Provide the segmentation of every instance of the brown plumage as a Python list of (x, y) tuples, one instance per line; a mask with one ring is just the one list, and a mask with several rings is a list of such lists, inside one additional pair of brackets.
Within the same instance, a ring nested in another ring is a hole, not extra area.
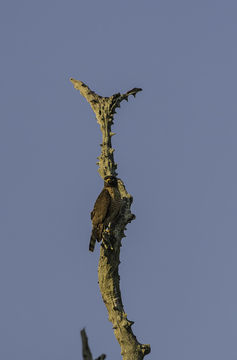
[(113, 222), (116, 218), (120, 210), (121, 204), (121, 200), (119, 192), (117, 186), (117, 181), (116, 177), (110, 176), (106, 176), (104, 180), (104, 187), (97, 199), (94, 205), (94, 207), (91, 213), (92, 227), (92, 232), (89, 246), (89, 250), (93, 252), (94, 250), (96, 239), (99, 243), (102, 239), (102, 234), (104, 229), (106, 229), (110, 222)]

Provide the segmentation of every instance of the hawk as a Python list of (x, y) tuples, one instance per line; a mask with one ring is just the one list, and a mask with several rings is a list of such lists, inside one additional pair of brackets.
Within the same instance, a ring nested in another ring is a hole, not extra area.
[(91, 213), (92, 227), (92, 232), (89, 245), (89, 250), (93, 252), (95, 247), (96, 239), (99, 243), (102, 239), (103, 230), (107, 228), (110, 222), (114, 221), (119, 213), (121, 205), (121, 199), (117, 184), (117, 178), (114, 176), (106, 176), (104, 179), (104, 187), (97, 199), (94, 205), (94, 207)]

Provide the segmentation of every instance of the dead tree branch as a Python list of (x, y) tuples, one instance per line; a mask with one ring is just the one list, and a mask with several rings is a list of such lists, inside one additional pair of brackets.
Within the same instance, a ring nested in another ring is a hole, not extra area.
[[(83, 360), (93, 360), (93, 358), (89, 347), (87, 334), (86, 333), (85, 329), (82, 329), (81, 332), (82, 346), (82, 350)], [(107, 355), (103, 354), (102, 355), (95, 359), (98, 360), (103, 360), (107, 357), (105, 356)]]
[[(123, 360), (142, 360), (144, 356), (150, 353), (150, 345), (139, 343), (131, 328), (134, 322), (128, 319), (124, 310), (119, 283), (120, 279), (118, 269), (120, 262), (120, 254), (121, 240), (125, 235), (126, 225), (132, 221), (135, 217), (130, 210), (133, 199), (131, 195), (127, 192), (122, 180), (118, 178), (118, 187), (122, 201), (122, 209), (118, 218), (113, 226), (109, 235), (104, 234), (103, 236), (109, 236), (113, 238), (108, 240), (113, 244), (113, 248), (100, 247), (100, 257), (98, 271), (99, 285), (103, 300), (108, 311), (109, 320), (112, 322), (115, 335), (120, 345)], [(114, 115), (116, 112), (116, 108), (120, 107), (120, 103), (124, 100), (128, 101), (130, 95), (134, 96), (143, 89), (138, 88), (134, 88), (121, 96), (120, 92), (109, 97), (103, 97), (90, 90), (88, 86), (83, 82), (70, 78), (71, 81), (76, 89), (80, 91), (81, 95), (84, 96), (91, 106), (95, 114), (101, 130), (102, 134), (101, 154), (98, 158), (99, 172), (102, 178), (106, 176), (117, 176), (116, 170), (117, 165), (114, 160), (111, 138), (114, 134), (111, 130), (113, 123)]]

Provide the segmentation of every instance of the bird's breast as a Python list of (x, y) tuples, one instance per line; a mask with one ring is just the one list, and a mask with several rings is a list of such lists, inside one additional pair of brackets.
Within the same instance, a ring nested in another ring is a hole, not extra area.
[(121, 197), (119, 192), (117, 188), (111, 187), (107, 188), (107, 189), (110, 195), (112, 202), (111, 200), (110, 208), (111, 214), (112, 212), (115, 217), (117, 215), (120, 209), (122, 201), (121, 202)]

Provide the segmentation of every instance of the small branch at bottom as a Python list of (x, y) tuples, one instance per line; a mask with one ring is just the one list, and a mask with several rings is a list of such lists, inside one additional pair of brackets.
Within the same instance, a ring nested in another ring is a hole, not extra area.
[[(82, 329), (80, 333), (81, 333), (82, 345), (82, 352), (83, 360), (93, 360), (92, 354), (89, 347), (87, 334), (86, 333), (85, 329), (86, 328)], [(103, 354), (96, 358), (96, 360), (103, 360), (107, 357), (105, 356), (107, 355)]]

